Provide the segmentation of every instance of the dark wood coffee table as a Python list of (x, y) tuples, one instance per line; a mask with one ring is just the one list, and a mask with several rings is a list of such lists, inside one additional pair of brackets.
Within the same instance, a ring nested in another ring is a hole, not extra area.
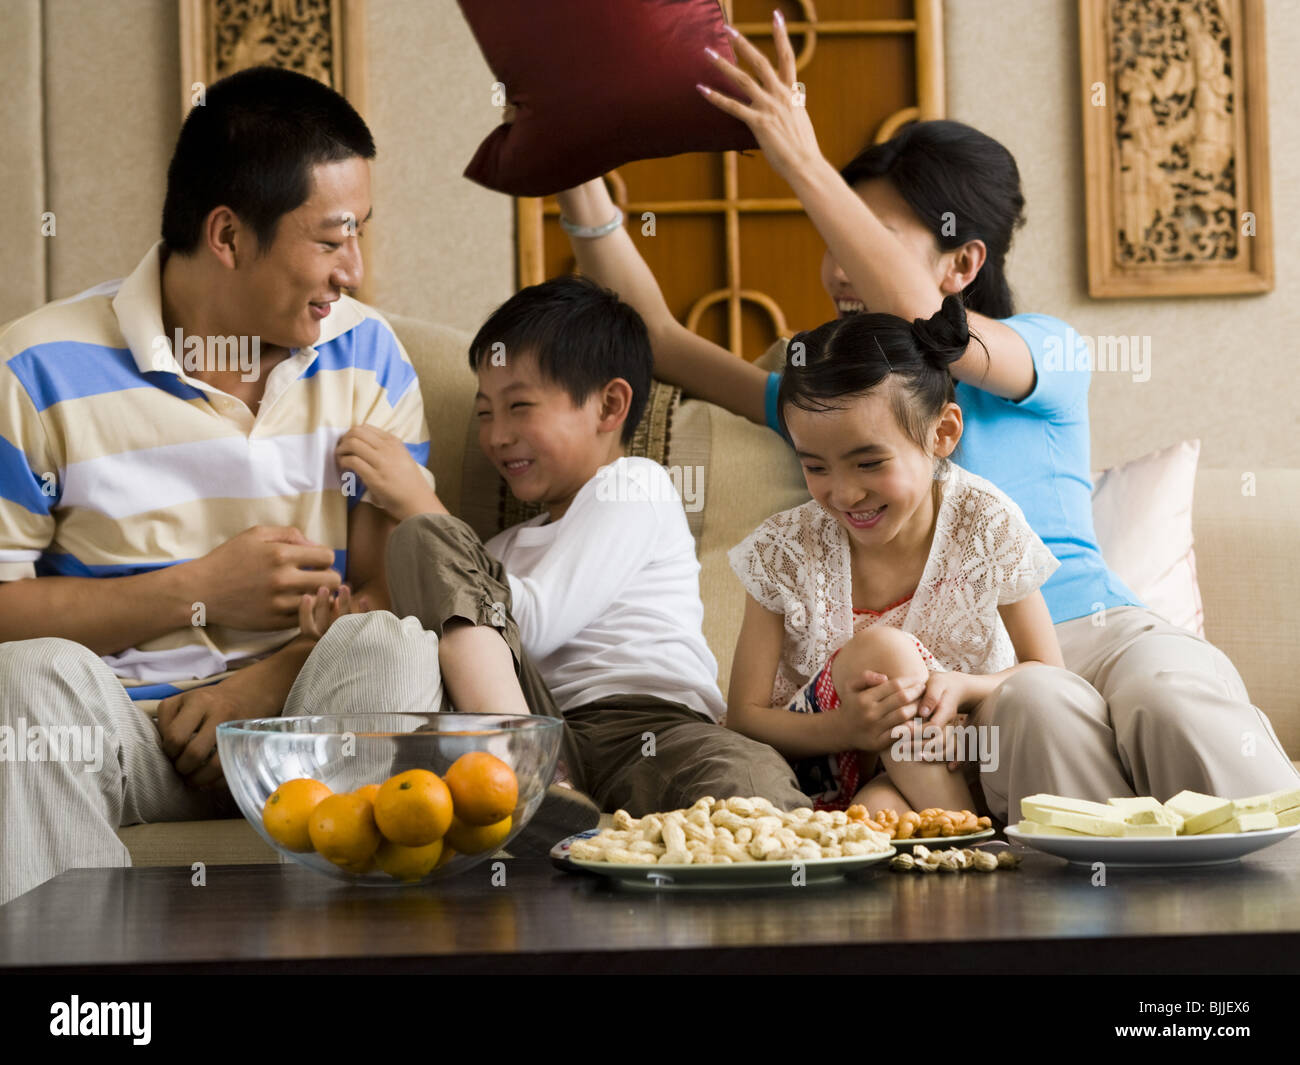
[(1300, 835), (1229, 866), (1132, 871), (1111, 868), (1106, 887), (1092, 887), (1090, 870), (1033, 852), (1015, 873), (897, 874), (880, 865), (840, 885), (755, 891), (653, 893), (611, 887), (604, 879), (558, 872), (545, 858), (506, 859), (504, 886), (492, 886), (489, 863), (431, 888), (365, 888), (336, 883), (297, 866), (209, 867), (206, 886), (194, 888), (188, 868), (72, 869), (0, 909), (0, 971), (35, 970), (46, 973), (282, 972), (751, 973), (878, 972), (1295, 973), (1300, 955)]

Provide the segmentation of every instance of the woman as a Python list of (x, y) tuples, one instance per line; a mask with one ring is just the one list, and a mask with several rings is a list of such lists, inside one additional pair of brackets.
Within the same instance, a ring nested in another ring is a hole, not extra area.
[[(998, 768), (979, 775), (988, 810), (1001, 821), (1018, 819), (1020, 797), (1042, 791), (1101, 801), (1113, 796), (1152, 795), (1163, 801), (1184, 788), (1231, 798), (1295, 785), (1299, 777), (1263, 713), (1252, 705), (1236, 668), (1218, 648), (1151, 613), (1107, 567), (1097, 546), (1092, 519), (1087, 395), (1090, 373), (1065, 356), (1076, 338), (1062, 321), (1040, 314), (1014, 315), (1003, 263), (1023, 207), (1017, 164), (1001, 144), (958, 122), (927, 122), (908, 127), (886, 144), (868, 148), (838, 173), (820, 153), (810, 119), (793, 92), (795, 58), (779, 12), (774, 19), (779, 71), (752, 44), (733, 32), (737, 52), (756, 73), (713, 57), (749, 104), (700, 86), (707, 100), (749, 126), (772, 167), (790, 184), (827, 244), (821, 279), (840, 316), (870, 308), (912, 320), (930, 318), (948, 294), (963, 294), (973, 343), (950, 367), (966, 426), (958, 462), (1008, 493), (1062, 565), (1043, 588), (1067, 669), (1038, 665), (1010, 676), (972, 715), (972, 723), (998, 726)], [(778, 378), (689, 332), (673, 318), (599, 179), (560, 195), (561, 211), (581, 271), (618, 292), (641, 312), (651, 332), (657, 377), (769, 426)], [(919, 714), (930, 716), (929, 694), (919, 702)]]

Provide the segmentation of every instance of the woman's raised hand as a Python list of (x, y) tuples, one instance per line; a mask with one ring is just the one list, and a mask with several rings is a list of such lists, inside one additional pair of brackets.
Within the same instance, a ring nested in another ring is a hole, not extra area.
[(802, 93), (796, 90), (796, 61), (783, 18), (778, 10), (774, 15), (774, 36), (780, 70), (774, 70), (767, 57), (732, 27), (728, 26), (738, 57), (744, 57), (757, 73), (753, 76), (707, 48), (712, 61), (750, 100), (749, 106), (702, 85), (696, 86), (715, 107), (744, 122), (751, 130), (770, 165), (790, 184), (793, 175), (819, 161), (821, 154)]

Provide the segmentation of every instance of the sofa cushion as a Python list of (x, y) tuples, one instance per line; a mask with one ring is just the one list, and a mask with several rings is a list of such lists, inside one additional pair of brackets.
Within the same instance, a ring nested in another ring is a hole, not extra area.
[(1300, 756), (1300, 686), (1295, 682), (1296, 634), (1300, 629), (1300, 512), (1300, 469), (1243, 471), (1239, 469), (1203, 469), (1198, 473), (1193, 519), (1201, 593), (1204, 601), (1206, 638), (1226, 653), (1244, 680), (1254, 704), (1265, 711), (1290, 757)]
[(635, 3), (612, 3), (608, 0), (548, 0), (544, 3), (520, 3), (516, 0), (459, 0), (463, 12), (491, 70), (503, 85), (514, 116), (487, 136), (465, 170), (465, 176), (489, 188), (519, 196), (544, 196), (585, 182), (630, 161), (697, 151), (745, 150), (758, 147), (749, 128), (707, 102), (694, 87), (699, 82), (743, 99), (726, 77), (714, 69), (702, 50), (708, 46), (727, 59), (734, 59), (718, 0), (641, 0)]
[(1203, 606), (1197, 580), (1192, 524), (1193, 502), (1200, 442), (1192, 439), (1094, 474), (1093, 511), (1097, 540), (1107, 564), (1153, 612), (1175, 624), (1203, 637)]
[(118, 829), (117, 834), (129, 851), (132, 865), (139, 867), (189, 865), (199, 860), (207, 866), (281, 863), (284, 859), (258, 835), (254, 828), (242, 817), (189, 822), (163, 822), (132, 825)]
[[(702, 534), (698, 545), (701, 568), (701, 592), (705, 605), (704, 634), (719, 664), (719, 685), (725, 697), (728, 690), (732, 662), (743, 615), (746, 593), (728, 563), (726, 553), (772, 514), (799, 505), (810, 498), (800, 464), (785, 441), (772, 430), (716, 407), (711, 408), (713, 436), (706, 477), (707, 492)], [(682, 404), (710, 406), (697, 399)]]
[(387, 314), (387, 318), (417, 374), (430, 433), (430, 454), (428, 466), (434, 476), (439, 497), (452, 513), (459, 513), (464, 459), (463, 428), (466, 410), (472, 410), (476, 379), (468, 364), (468, 351), (471, 335), (466, 332), (408, 317)]

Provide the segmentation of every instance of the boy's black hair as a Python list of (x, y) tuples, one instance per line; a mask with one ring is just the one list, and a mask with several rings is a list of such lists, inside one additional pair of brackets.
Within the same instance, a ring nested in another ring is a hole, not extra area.
[(479, 330), (469, 345), (469, 366), (476, 372), (483, 361), (502, 351), (507, 358), (530, 353), (536, 357), (540, 375), (563, 388), (577, 406), (616, 377), (625, 379), (633, 392), (620, 440), (627, 446), (641, 419), (651, 386), (653, 359), (647, 328), (638, 312), (613, 292), (582, 276), (564, 276), (524, 288), (496, 309)]
[(254, 231), (260, 250), (272, 245), (280, 217), (302, 205), (311, 193), (311, 170), (315, 165), (357, 157), (373, 160), (376, 148), (367, 125), (343, 96), (309, 76), (280, 68), (261, 66), (242, 70), (207, 87), (204, 102), (192, 108), (183, 124), (169, 166), (162, 220), (162, 238), (168, 250), (188, 256), (199, 246), (203, 221), (215, 206), (227, 206)]
[(910, 321), (885, 312), (861, 312), (825, 323), (814, 330), (796, 333), (787, 347), (787, 364), (778, 388), (778, 419), (783, 435), (789, 436), (785, 412), (787, 404), (813, 413), (842, 409), (849, 398), (867, 394), (892, 377), (899, 386), (887, 394), (900, 429), (919, 447), (928, 452), (927, 434), (946, 403), (955, 402), (955, 390), (948, 366), (965, 354), (973, 337), (959, 295), (948, 295), (932, 318)]

